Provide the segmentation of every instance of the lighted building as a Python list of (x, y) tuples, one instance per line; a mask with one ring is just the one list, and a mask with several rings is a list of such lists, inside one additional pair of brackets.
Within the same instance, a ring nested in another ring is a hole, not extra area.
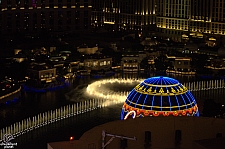
[(138, 72), (140, 69), (140, 62), (138, 54), (133, 54), (135, 55), (123, 55), (122, 59), (121, 60), (121, 67), (122, 71), (126, 72), (130, 71), (131, 72)]
[(27, 70), (28, 79), (30, 79), (34, 81), (35, 81), (36, 84), (32, 84), (35, 85), (40, 85), (45, 83), (49, 83), (55, 81), (56, 73), (56, 68), (50, 68), (44, 63), (39, 63), (41, 64), (36, 64), (31, 67), (31, 68)]
[(82, 32), (90, 31), (91, 17), (91, 8), (92, 8), (90, 0), (32, 0), (5, 0), (0, 2), (0, 33), (4, 35), (5, 34), (24, 32), (27, 33), (37, 33), (42, 31), (46, 32), (47, 31), (52, 32), (65, 33)]
[(128, 53), (123, 53), (122, 56), (121, 63), (121, 67), (120, 67), (122, 71), (127, 72), (138, 72), (140, 69), (140, 64), (142, 60), (146, 57), (146, 54), (142, 53), (132, 52), (126, 52)]
[(135, 118), (136, 117), (160, 116), (199, 116), (199, 113), (196, 101), (190, 91), (184, 86), (176, 80), (171, 78), (165, 77), (153, 77), (145, 80), (139, 84), (130, 92), (125, 101), (122, 109), (121, 116), (121, 120), (131, 117)]
[(182, 74), (190, 74), (188, 75), (192, 74), (195, 74), (195, 72), (192, 68), (191, 65), (191, 61), (192, 59), (188, 57), (176, 57), (173, 63), (174, 71), (175, 73)]
[(192, 54), (193, 53), (198, 53), (198, 51), (199, 49), (197, 44), (190, 42), (188, 42), (184, 47), (182, 53)]
[(155, 0), (146, 0), (142, 1), (132, 0), (125, 1), (121, 0), (103, 0), (105, 1), (99, 0), (93, 0), (92, 3), (92, 7), (93, 7), (92, 11), (91, 22), (93, 27), (95, 28), (99, 28), (101, 27), (106, 29), (109, 31), (130, 31), (128, 30), (136, 31), (140, 33), (144, 31), (151, 30), (155, 23), (155, 13), (156, 9), (155, 4)]
[(189, 22), (191, 5), (191, 1), (189, 0), (179, 0), (175, 1), (171, 0), (159, 0), (161, 1), (157, 1), (156, 22), (156, 23), (158, 30), (160, 36), (170, 37), (171, 38), (178, 41), (181, 41), (181, 37), (184, 32), (187, 32), (188, 34), (189, 26)]
[(99, 55), (95, 54), (97, 55), (92, 55), (88, 56), (88, 55), (86, 56), (84, 61), (83, 64), (85, 70), (110, 70), (112, 67), (112, 59), (111, 57), (107, 57), (102, 55)]
[(27, 59), (26, 55), (21, 53), (20, 53), (18, 54), (17, 54), (13, 56), (13, 60), (14, 60), (20, 63)]
[(162, 1), (157, 1), (156, 22), (157, 27), (159, 32), (161, 36), (169, 37), (173, 39), (178, 41), (185, 40), (189, 39), (189, 37), (200, 38), (204, 38), (204, 35), (212, 35), (218, 39), (223, 40), (219, 38), (225, 35), (225, 25), (224, 21), (225, 19), (225, 15), (224, 11), (225, 1), (223, 0), (220, 1), (216, 0), (175, 0), (177, 1), (169, 0), (160, 0)]
[(207, 68), (211, 70), (212, 72), (217, 73), (218, 73), (218, 72), (223, 70), (224, 72), (225, 68), (225, 60), (222, 58), (213, 58), (215, 59), (210, 59), (209, 61), (209, 65), (207, 66), (206, 64), (205, 68)]
[(77, 46), (77, 51), (83, 54), (95, 54), (98, 50), (99, 48), (97, 46), (91, 47), (86, 46), (88, 45), (83, 45), (78, 47)]

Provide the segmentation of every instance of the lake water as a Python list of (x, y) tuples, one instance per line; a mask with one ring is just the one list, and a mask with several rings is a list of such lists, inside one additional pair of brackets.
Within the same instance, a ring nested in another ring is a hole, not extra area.
[[(28, 149), (47, 149), (47, 142), (53, 142), (69, 140), (69, 136), (73, 136), (77, 139), (80, 138), (83, 133), (88, 130), (98, 125), (108, 122), (120, 119), (120, 113), (122, 104), (119, 104), (99, 109), (86, 113), (79, 115), (66, 119), (60, 121), (40, 128), (19, 137), (12, 141), (18, 143), (18, 146), (15, 148)], [(15, 104), (5, 107), (1, 107), (0, 112), (1, 128), (8, 125), (25, 118), (36, 115), (39, 113), (44, 112), (58, 108), (62, 106), (82, 100), (86, 98), (83, 94), (88, 84), (97, 80), (90, 77), (85, 77), (70, 81), (70, 86), (65, 88), (61, 90), (43, 93), (27, 93), (23, 92), (19, 103)], [(216, 99), (217, 102), (225, 103), (224, 101), (225, 93), (224, 89), (217, 89), (219, 90), (202, 91), (196, 92), (192, 92), (198, 104), (201, 112), (202, 108), (204, 99), (211, 98)], [(177, 76), (173, 76), (181, 82), (192, 81), (197, 79), (194, 77)], [(135, 77), (131, 74), (127, 74), (124, 78)], [(117, 77), (121, 77), (119, 74)], [(144, 75), (143, 78), (147, 78)]]

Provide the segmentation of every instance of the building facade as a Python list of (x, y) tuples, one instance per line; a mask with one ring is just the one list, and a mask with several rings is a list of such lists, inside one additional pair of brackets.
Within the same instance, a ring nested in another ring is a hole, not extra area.
[(180, 41), (186, 39), (187, 37), (202, 38), (206, 37), (207, 38), (215, 37), (220, 40), (224, 38), (225, 32), (225, 1), (223, 0), (167, 0), (159, 0), (157, 2), (156, 23), (157, 29), (161, 36), (166, 36), (171, 38), (174, 40)]
[(135, 31), (139, 33), (143, 33), (145, 31), (152, 30), (155, 25), (155, 13), (156, 11), (155, 0), (113, 0), (115, 1), (109, 0), (93, 0), (92, 3), (92, 14), (91, 21), (93, 28), (97, 29), (102, 27), (109, 31)]
[(152, 31), (156, 31), (158, 36), (163, 36), (171, 38), (178, 41), (185, 40), (190, 37), (205, 38), (203, 37), (209, 38), (213, 37), (219, 39), (225, 35), (225, 0), (147, 0), (7, 0), (3, 1), (0, 1), (0, 33), (3, 34), (17, 33), (21, 32), (30, 33), (46, 32), (47, 31), (57, 33), (74, 33), (78, 32), (82, 33), (91, 31), (91, 29), (98, 31), (102, 28), (105, 30), (113, 32), (114, 31), (135, 32), (141, 35), (146, 36), (152, 35)]
[(36, 64), (32, 66), (31, 67), (31, 68), (27, 70), (27, 77), (28, 77), (27, 79), (34, 81), (33, 85), (35, 86), (36, 85), (38, 86), (42, 84), (50, 83), (56, 80), (56, 68), (50, 68), (44, 63), (39, 63), (41, 64)]
[(87, 70), (94, 71), (92, 70), (96, 71), (94, 70), (99, 71), (106, 71), (111, 70), (112, 66), (112, 58), (110, 57), (102, 57), (97, 55), (92, 57), (91, 56), (86, 58), (83, 63), (84, 69)]
[(0, 2), (0, 32), (2, 35), (6, 34), (15, 33), (32, 33), (45, 32), (68, 33), (89, 31), (91, 28), (90, 24), (91, 8), (92, 8), (90, 0), (5, 0)]
[(142, 60), (146, 57), (146, 54), (142, 53), (130, 52), (126, 52), (128, 53), (123, 53), (122, 56), (121, 63), (121, 67), (120, 67), (123, 72), (136, 72), (140, 71), (140, 64)]

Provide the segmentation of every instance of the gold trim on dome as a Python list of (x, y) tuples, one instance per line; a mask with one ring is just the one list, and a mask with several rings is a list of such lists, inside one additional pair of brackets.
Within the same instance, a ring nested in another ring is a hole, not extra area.
[(171, 93), (167, 88), (166, 90), (161, 87), (160, 85), (156, 87), (160, 87), (160, 88), (157, 92), (156, 88), (153, 92), (152, 87), (148, 88), (150, 89), (145, 88), (145, 86), (144, 85), (140, 86), (140, 84), (138, 85), (134, 88), (135, 90), (136, 91), (142, 94), (154, 95), (158, 96), (156, 95), (161, 96), (171, 96), (184, 94), (189, 91), (188, 90), (186, 87), (182, 85), (182, 87), (180, 86), (178, 86), (178, 89), (174, 88), (170, 86), (171, 89)]

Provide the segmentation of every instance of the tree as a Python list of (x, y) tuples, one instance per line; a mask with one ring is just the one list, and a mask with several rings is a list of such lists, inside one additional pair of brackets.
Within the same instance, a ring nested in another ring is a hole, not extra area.
[(24, 79), (26, 75), (26, 71), (28, 67), (28, 61), (26, 60), (20, 63), (16, 61), (13, 61), (11, 64), (8, 76), (11, 77), (15, 80), (17, 81), (22, 80)]
[(194, 58), (192, 63), (191, 63), (194, 68), (196, 68), (197, 72), (204, 72), (205, 70), (205, 66), (207, 62), (208, 56), (206, 55), (198, 55), (195, 60)]
[(166, 57), (165, 55), (161, 55), (155, 59), (155, 67), (157, 71), (165, 71), (167, 68), (168, 62), (167, 64)]
[(210, 117), (214, 117), (221, 114), (221, 110), (222, 104), (218, 103), (217, 103), (212, 99), (207, 99), (204, 101), (203, 110), (203, 116)]

